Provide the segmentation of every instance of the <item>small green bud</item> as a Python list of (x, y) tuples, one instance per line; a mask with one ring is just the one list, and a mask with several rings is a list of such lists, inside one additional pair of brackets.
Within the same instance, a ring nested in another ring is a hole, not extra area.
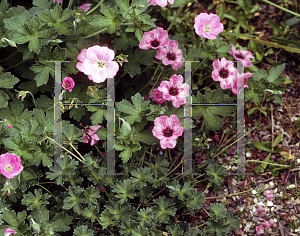
[(38, 224), (31, 218), (32, 223), (32, 227), (34, 231), (38, 234), (40, 233), (40, 228), (39, 224)]

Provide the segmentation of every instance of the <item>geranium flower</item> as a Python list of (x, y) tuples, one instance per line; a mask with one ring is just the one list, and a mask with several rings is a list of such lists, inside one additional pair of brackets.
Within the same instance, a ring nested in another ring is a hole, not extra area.
[(189, 92), (189, 86), (187, 83), (183, 83), (183, 77), (180, 75), (176, 75), (175, 73), (170, 79), (170, 81), (162, 81), (158, 89), (160, 91), (163, 93), (163, 98), (169, 101), (172, 101), (173, 106), (175, 107), (179, 107), (180, 105), (184, 105), (186, 102), (186, 97), (188, 96)]
[(6, 127), (10, 128), (8, 129), (11, 129), (13, 127), (10, 125)]
[(236, 79), (237, 71), (235, 67), (233, 62), (227, 60), (223, 57), (221, 60), (217, 59), (213, 62), (213, 65), (214, 71), (212, 71), (212, 77), (214, 81), (220, 81), (220, 85), (222, 89), (224, 89), (233, 88), (235, 79)]
[(260, 226), (261, 225), (266, 228), (269, 229), (275, 225), (275, 223), (273, 219), (270, 219), (270, 220), (262, 222), (260, 222)]
[(245, 68), (246, 67), (251, 67), (252, 65), (251, 59), (254, 58), (254, 57), (251, 52), (252, 51), (242, 50), (240, 49), (238, 50), (237, 51), (233, 44), (230, 44), (232, 47), (229, 53), (237, 60), (242, 62)]
[(164, 100), (163, 93), (157, 89), (154, 89), (153, 94), (152, 94), (155, 101), (156, 102), (159, 104), (163, 104), (166, 100), (165, 98)]
[(16, 234), (17, 232), (9, 228), (6, 228), (4, 232), (4, 236), (10, 236), (12, 234)]
[(269, 201), (273, 198), (273, 194), (271, 190), (265, 190), (263, 194), (264, 194), (264, 195), (268, 200)]
[(83, 134), (82, 138), (84, 143), (88, 143), (89, 141), (90, 138), (91, 140), (90, 146), (91, 145), (92, 147), (95, 143), (95, 142), (99, 141), (99, 138), (97, 134), (96, 133), (99, 128), (101, 128), (101, 126), (99, 125), (95, 125), (97, 126), (92, 126), (88, 128), (85, 128), (85, 130), (87, 133), (88, 134)]
[(176, 141), (177, 137), (181, 136), (184, 130), (184, 128), (180, 126), (179, 117), (178, 119), (176, 115), (172, 115), (169, 117), (165, 115), (160, 116), (156, 118), (154, 122), (154, 127), (152, 131), (153, 135), (157, 138), (160, 139), (160, 145), (163, 149), (170, 148), (174, 148), (176, 145)]
[(148, 32), (144, 32), (144, 34), (142, 40), (139, 45), (139, 48), (142, 49), (146, 50), (152, 48), (152, 49), (156, 49), (164, 47), (168, 42), (169, 41), (168, 36), (168, 32), (162, 28), (160, 27), (159, 27), (156, 29)]
[(162, 60), (163, 65), (167, 65), (171, 64), (174, 71), (175, 70), (179, 70), (177, 69), (183, 66), (181, 61), (185, 60), (182, 56), (182, 50), (178, 48), (178, 44), (176, 40), (169, 40), (165, 48), (160, 48), (158, 51), (156, 56), (155, 57), (160, 60)]
[(257, 235), (265, 234), (264, 233), (264, 227), (261, 225), (257, 226), (256, 227), (256, 231)]
[(262, 214), (266, 214), (266, 210), (264, 206), (260, 205), (257, 207), (257, 212)]
[(61, 3), (61, 0), (56, 0), (57, 3)]
[(0, 173), (6, 177), (6, 178), (11, 179), (15, 177), (17, 175), (22, 171), (24, 167), (21, 164), (21, 160), (19, 157), (12, 153), (8, 153), (0, 155)]
[(69, 90), (69, 92), (72, 92), (72, 90), (75, 84), (74, 80), (70, 77), (65, 77), (63, 81), (62, 86), (64, 89)]
[(86, 4), (82, 4), (80, 7), (80, 9), (84, 10), (85, 12), (89, 11), (90, 8), (92, 4), (88, 3), (84, 3)]
[(167, 6), (167, 2), (170, 2), (168, 3), (173, 4), (174, 2), (174, 0), (148, 0), (149, 5), (158, 5), (162, 7), (163, 7)]
[(241, 74), (237, 73), (237, 78), (234, 79), (234, 83), (232, 88), (231, 89), (234, 94), (239, 95), (240, 91), (237, 91), (238, 82), (239, 83), (243, 83), (239, 81), (243, 81), (244, 83), (244, 88), (248, 88), (249, 90), (249, 86), (247, 84), (247, 77), (250, 77), (254, 74), (247, 72), (247, 73), (243, 73)]
[(101, 47), (97, 45), (91, 47), (87, 49), (83, 49), (77, 58), (79, 62), (76, 65), (77, 69), (87, 75), (88, 75), (89, 79), (96, 83), (100, 83), (104, 82), (107, 78), (111, 78), (116, 75), (119, 69), (118, 62), (112, 61), (115, 56), (115, 52), (107, 47)]
[(207, 13), (201, 13), (195, 18), (195, 22), (194, 26), (196, 34), (200, 36), (202, 36), (208, 39), (216, 39), (216, 35), (223, 31), (224, 27), (222, 23), (220, 23), (220, 19), (216, 14), (212, 14), (212, 13), (208, 15)]

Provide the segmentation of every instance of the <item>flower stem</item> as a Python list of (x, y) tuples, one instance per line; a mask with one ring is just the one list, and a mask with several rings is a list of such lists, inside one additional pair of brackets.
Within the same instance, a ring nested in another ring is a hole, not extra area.
[(68, 6), (69, 10), (72, 6), (73, 2), (73, 0), (69, 0)]
[(2, 60), (0, 60), (0, 63), (5, 61), (8, 60), (14, 56), (18, 53), (17, 49), (16, 51), (11, 54), (11, 55), (6, 58)]
[(37, 185), (42, 188), (52, 195), (55, 200), (57, 201), (57, 198), (46, 188), (40, 185)]
[[(279, 164), (271, 163), (268, 162), (268, 165), (272, 165), (284, 167), (292, 167), (289, 165), (283, 165)], [(245, 162), (256, 162), (261, 163), (265, 163), (267, 162), (255, 160), (245, 160)]]
[(83, 38), (86, 39), (87, 39), (99, 34), (107, 30), (107, 28), (103, 28), (105, 29), (102, 29), (92, 34), (85, 37)]
[(178, 9), (175, 16), (173, 20), (169, 26), (167, 30), (168, 33), (170, 29), (171, 29), (175, 22), (177, 18), (178, 17), (185, 6), (184, 4), (182, 7)]
[(21, 61), (18, 63), (14, 65), (9, 68), (4, 70), (3, 72), (5, 72), (23, 63), (30, 60), (36, 59), (38, 58), (27, 58), (29, 59), (24, 59), (26, 60)]
[(83, 157), (72, 144), (71, 142), (70, 145), (79, 155), (82, 159), (84, 162), (85, 159)]
[(92, 169), (91, 171), (92, 173), (96, 179), (100, 186), (106, 194), (112, 203), (112, 200), (108, 194), (105, 189), (101, 184), (99, 180), (96, 176), (94, 172), (93, 171)]
[(104, 1), (105, 0), (101, 0), (96, 6), (86, 13), (86, 17), (87, 16), (94, 12)]
[(282, 7), (271, 2), (267, 0), (261, 0), (267, 3), (280, 9), (284, 11), (294, 15), (298, 17), (300, 17), (300, 14), (298, 14), (294, 12)]

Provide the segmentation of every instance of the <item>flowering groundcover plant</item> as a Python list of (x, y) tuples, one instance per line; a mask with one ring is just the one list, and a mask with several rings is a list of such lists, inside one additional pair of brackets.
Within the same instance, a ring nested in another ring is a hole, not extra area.
[[(239, 93), (238, 84), (244, 80), (246, 99), (259, 105), (261, 96), (254, 86), (254, 78), (265, 82), (267, 88), (273, 89), (280, 84), (283, 65), (274, 68), (276, 73), (259, 72), (246, 69), (240, 76), (230, 59), (246, 59), (248, 68), (253, 57), (250, 51), (236, 50), (234, 46), (225, 42), (220, 34), (224, 28), (218, 15), (202, 13), (193, 16), (193, 23), (183, 35), (177, 31), (175, 16), (171, 25), (160, 24), (161, 18), (156, 19), (153, 9), (168, 7), (182, 9), (193, 1), (129, 0), (107, 0), (82, 2), (70, 1), (34, 1), (29, 9), (22, 6), (13, 7), (5, 0), (1, 0), (0, 9), (1, 22), (0, 27), (1, 62), (0, 67), (0, 143), (1, 147), (0, 166), (0, 186), (3, 186), (0, 202), (0, 235), (169, 235), (226, 235), (239, 229), (240, 222), (237, 215), (227, 210), (224, 204), (209, 201), (192, 176), (178, 178), (178, 174), (183, 175), (184, 151), (184, 137), (186, 125), (184, 110), (191, 91), (192, 101), (201, 104), (225, 102), (224, 95), (234, 101)], [(193, 171), (203, 175), (203, 184), (217, 192), (224, 180), (224, 166), (214, 159), (217, 155), (217, 145), (208, 145), (209, 140), (202, 140), (206, 133), (215, 132), (227, 125), (222, 118), (231, 117), (235, 109), (223, 107), (193, 106), (192, 120), (193, 140), (191, 155), (200, 149), (209, 151), (210, 158), (193, 167)], [(217, 84), (214, 90), (206, 89), (204, 94), (194, 90), (185, 80), (184, 67), (186, 61), (200, 61), (192, 73), (202, 73), (199, 79), (193, 76), (191, 84), (202, 84), (206, 77)], [(108, 130), (108, 105), (110, 100), (107, 84), (113, 81), (115, 91), (115, 122), (114, 131)], [(110, 155), (108, 151), (109, 131), (115, 139), (114, 162), (116, 175), (107, 174)], [(198, 218), (195, 228), (183, 223), (183, 214)], [(61, 111), (62, 129), (54, 127), (54, 116)], [(266, 221), (257, 226), (260, 233), (264, 227), (271, 229), (274, 221)], [(55, 94), (53, 85), (61, 84), (63, 96)], [(203, 118), (203, 129), (194, 125), (194, 119)], [(58, 82), (55, 73), (61, 71), (61, 78)], [(54, 148), (60, 147), (62, 151), (58, 156)], [(206, 214), (201, 223), (198, 214)], [(266, 198), (271, 199), (271, 193), (265, 192)], [(61, 67), (57, 72), (59, 62)]]

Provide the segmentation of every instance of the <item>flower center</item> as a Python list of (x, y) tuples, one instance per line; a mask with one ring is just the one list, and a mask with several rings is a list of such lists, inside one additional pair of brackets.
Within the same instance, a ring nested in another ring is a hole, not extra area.
[(169, 94), (173, 96), (179, 95), (178, 94), (178, 88), (171, 87), (169, 90)]
[(165, 128), (163, 132), (165, 137), (169, 137), (172, 136), (173, 132), (173, 130), (168, 127), (166, 129)]
[(6, 171), (8, 172), (12, 171), (12, 166), (11, 165), (7, 165), (5, 168)]
[(70, 84), (69, 86), (69, 83), (66, 82), (65, 85), (66, 88), (69, 88)]
[(227, 69), (222, 68), (219, 72), (220, 77), (225, 78), (227, 78), (229, 73)]
[(167, 56), (168, 60), (175, 61), (176, 57), (177, 56), (173, 53), (167, 53)]
[(99, 62), (98, 63), (98, 64), (100, 68), (104, 68), (105, 66), (105, 62), (101, 61)]
[(237, 54), (235, 55), (237, 58), (244, 59), (244, 56), (241, 54)]
[(211, 32), (210, 31), (210, 30), (209, 26), (205, 26), (203, 30), (207, 33)]
[(154, 47), (158, 47), (159, 46), (159, 42), (155, 39), (155, 40), (151, 42), (151, 45)]

